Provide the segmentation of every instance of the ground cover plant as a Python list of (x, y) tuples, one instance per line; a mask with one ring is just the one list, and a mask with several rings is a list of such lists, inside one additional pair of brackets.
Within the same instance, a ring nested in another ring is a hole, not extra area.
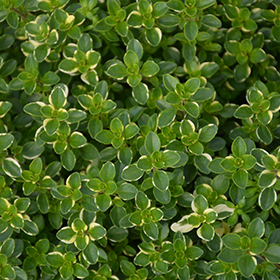
[(138, 0), (0, 0), (0, 279), (26, 279), (147, 280), (203, 279), (224, 280), (250, 279), (277, 280), (280, 275), (280, 93), (279, 53), (280, 47), (280, 0), (178, 0), (160, 1)]

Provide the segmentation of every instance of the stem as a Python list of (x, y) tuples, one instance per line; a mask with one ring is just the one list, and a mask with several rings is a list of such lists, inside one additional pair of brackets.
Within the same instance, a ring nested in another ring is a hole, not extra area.
[[(278, 264), (273, 263), (273, 264), (276, 268), (280, 270), (280, 265)], [(267, 261), (267, 260), (264, 256), (256, 255), (265, 261)]]
[(27, 17), (28, 16), (24, 14), (17, 9), (13, 7), (12, 6), (12, 10), (18, 13), (18, 15), (20, 15), (25, 21)]

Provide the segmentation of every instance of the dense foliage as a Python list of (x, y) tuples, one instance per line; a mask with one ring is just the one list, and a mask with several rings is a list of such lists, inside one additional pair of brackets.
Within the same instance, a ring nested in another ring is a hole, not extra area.
[(280, 274), (280, 83), (279, 62), (280, 38), (280, 0), (154, 0), (0, 0), (0, 279), (26, 279), (146, 280), (204, 279), (223, 280), (252, 279), (277, 280)]

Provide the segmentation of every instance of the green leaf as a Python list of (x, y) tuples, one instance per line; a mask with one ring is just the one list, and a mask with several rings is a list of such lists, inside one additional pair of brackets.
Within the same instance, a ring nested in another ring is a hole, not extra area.
[(253, 63), (259, 63), (265, 60), (266, 58), (266, 54), (263, 50), (259, 48), (255, 48), (250, 54), (250, 61)]
[(142, 170), (144, 171), (148, 171), (152, 169), (153, 168), (152, 161), (151, 157), (149, 156), (143, 156), (139, 158), (137, 162), (137, 167)]
[(17, 215), (14, 215), (10, 221), (11, 226), (15, 228), (19, 228), (17, 229), (23, 228), (24, 224), (24, 222), (22, 218), (19, 214), (15, 214)]
[(243, 189), (245, 189), (248, 181), (248, 173), (247, 171), (243, 169), (240, 169), (236, 171), (233, 175), (233, 180), (235, 184), (239, 187)]
[(89, 274), (88, 270), (82, 265), (79, 263), (75, 263), (73, 267), (74, 269), (74, 275), (78, 278), (84, 278), (88, 276)]
[(234, 116), (237, 118), (244, 119), (251, 118), (253, 115), (253, 113), (251, 109), (248, 105), (244, 105), (244, 104), (240, 106), (239, 106), (235, 112), (234, 111)]
[[(209, 164), (208, 167), (210, 171), (217, 174), (221, 174), (225, 172), (225, 169), (221, 166), (221, 162), (224, 160), (221, 158), (217, 158), (213, 159)], [(232, 166), (233, 168), (233, 165), (230, 164), (230, 168)], [(235, 171), (235, 168), (234, 169)]]
[(188, 266), (184, 266), (184, 268), (180, 268), (178, 271), (178, 276), (180, 280), (189, 280), (190, 278), (190, 270)]
[(71, 210), (75, 203), (75, 201), (70, 197), (69, 197), (65, 199), (61, 202), (61, 212), (62, 214), (66, 214)]
[(127, 67), (135, 67), (133, 66), (138, 65), (139, 62), (137, 54), (130, 50), (128, 50), (125, 54), (123, 60), (124, 58), (124, 62)]
[(144, 105), (147, 101), (149, 97), (149, 89), (147, 85), (143, 83), (139, 83), (137, 86), (133, 87), (132, 94), (132, 95), (136, 102), (137, 102), (142, 105)]
[(197, 101), (197, 102), (204, 101), (209, 99), (213, 96), (214, 92), (212, 89), (208, 88), (200, 88), (200, 90), (199, 88), (193, 96), (192, 94), (192, 100)]
[(196, 4), (196, 8), (200, 10), (206, 9), (207, 8), (215, 4), (216, 2), (216, 0), (198, 0)]
[(122, 260), (120, 263), (120, 268), (124, 275), (129, 276), (135, 274), (136, 270), (135, 266), (130, 262), (129, 262), (126, 260)]
[(186, 102), (184, 106), (185, 109), (188, 114), (195, 118), (197, 118), (198, 117), (200, 112), (199, 105), (195, 102)]
[(23, 266), (24, 271), (27, 271), (25, 272), (33, 270), (36, 266), (36, 260), (32, 257), (28, 257), (24, 259)]
[(138, 28), (142, 26), (143, 20), (143, 19), (140, 13), (136, 11), (134, 11), (130, 13), (127, 18), (127, 24), (135, 28)]
[(158, 227), (156, 223), (150, 222), (152, 223), (144, 224), (143, 229), (144, 233), (150, 238), (153, 240), (157, 240), (158, 238), (159, 232)]
[(243, 250), (234, 250), (227, 248), (224, 248), (219, 254), (217, 258), (223, 262), (228, 263), (234, 263), (238, 261), (244, 254)]
[(82, 251), (83, 256), (88, 263), (93, 264), (97, 263), (98, 259), (98, 250), (96, 246), (93, 242), (89, 242), (89, 243), (86, 248)]
[(145, 140), (145, 147), (147, 151), (151, 154), (155, 151), (159, 151), (161, 146), (161, 142), (157, 134), (152, 131), (150, 131), (146, 137)]
[(105, 212), (110, 206), (112, 202), (111, 199), (110, 195), (105, 194), (101, 194), (96, 197), (96, 203), (97, 207), (101, 210), (99, 211)]
[(213, 160), (212, 159), (210, 155), (205, 153), (202, 154), (195, 157), (194, 162), (195, 166), (203, 173), (205, 174), (209, 174), (210, 172), (210, 170), (208, 168), (209, 163)]
[(95, 70), (93, 70), (82, 74), (81, 77), (81, 78), (85, 83), (89, 85), (94, 86), (96, 85), (99, 79), (99, 78)]
[(9, 12), (6, 18), (7, 23), (14, 29), (17, 29), (19, 21), (19, 17), (16, 11), (12, 11), (10, 12)]
[(93, 46), (92, 44), (92, 40), (89, 34), (87, 33), (82, 33), (78, 41), (78, 49), (85, 53), (86, 53), (91, 50)]
[(262, 124), (260, 124), (256, 131), (256, 134), (260, 141), (267, 145), (269, 145), (272, 141), (273, 140), (272, 135), (270, 131), (267, 127), (268, 126), (266, 126)]
[(149, 264), (149, 255), (144, 253), (145, 252), (140, 252), (135, 256), (134, 260), (134, 264), (137, 265), (141, 266), (145, 266)]
[(1, 151), (5, 150), (11, 146), (14, 140), (14, 139), (13, 135), (6, 133), (0, 133), (0, 151)]
[(171, 198), (171, 193), (169, 189), (168, 189), (165, 191), (161, 191), (157, 188), (153, 188), (153, 193), (157, 201), (158, 201), (163, 204), (168, 204), (170, 202)]
[(78, 65), (77, 61), (73, 58), (67, 58), (69, 59), (65, 59), (61, 61), (58, 67), (61, 72), (68, 74), (70, 74), (70, 75), (78, 71)]
[(220, 164), (223, 169), (230, 172), (234, 172), (236, 170), (234, 157), (232, 156), (227, 156), (227, 157), (222, 160), (221, 160)]
[(100, 177), (104, 182), (113, 181), (116, 173), (114, 164), (110, 162), (106, 162), (102, 167), (99, 173)]
[(197, 23), (193, 20), (188, 20), (184, 27), (184, 33), (185, 37), (190, 41), (193, 41), (196, 37), (198, 33), (198, 28)]
[(49, 249), (50, 243), (48, 239), (40, 239), (40, 240), (36, 242), (35, 246), (41, 254), (42, 253), (47, 253)]
[(179, 22), (179, 19), (176, 15), (172, 14), (168, 14), (161, 16), (158, 20), (158, 24), (159, 22), (160, 26), (167, 27), (173, 27), (177, 26)]
[(195, 260), (201, 257), (204, 253), (204, 251), (200, 248), (196, 246), (190, 246), (192, 247), (188, 247), (186, 251), (187, 258), (190, 260)]
[(162, 159), (164, 163), (165, 167), (171, 167), (180, 161), (181, 158), (179, 154), (176, 152), (168, 150), (164, 151), (162, 155)]
[(139, 128), (135, 123), (132, 123), (128, 124), (125, 128), (124, 132), (124, 136), (126, 139), (130, 139), (134, 137), (139, 131)]
[(45, 73), (42, 79), (43, 80), (41, 80), (44, 85), (53, 85), (59, 82), (60, 80), (59, 76), (55, 73), (51, 71), (47, 71), (49, 72)]
[(251, 169), (255, 166), (256, 162), (256, 159), (251, 155), (246, 154), (246, 156), (245, 154), (242, 158), (244, 162), (242, 168), (246, 170), (250, 170)]
[(205, 223), (205, 224), (202, 225), (197, 231), (197, 233), (198, 237), (206, 241), (211, 241), (214, 237), (215, 233), (214, 228), (210, 225)]
[(255, 218), (249, 225), (247, 230), (248, 234), (248, 235), (251, 239), (255, 237), (261, 238), (263, 235), (265, 230), (265, 226), (263, 221), (258, 217), (259, 218)]
[(110, 130), (117, 138), (121, 136), (123, 132), (124, 128), (124, 127), (122, 123), (119, 118), (115, 118), (111, 121), (110, 126)]
[(11, 47), (15, 40), (14, 36), (13, 36), (9, 34), (5, 34), (1, 36), (0, 39), (0, 50), (3, 50), (8, 48)]
[(271, 244), (263, 254), (266, 259), (270, 262), (275, 263), (280, 263), (280, 249), (279, 245), (273, 244)]
[(31, 23), (27, 23), (25, 27), (26, 31), (30, 34), (33, 35), (39, 35), (40, 33), (40, 28), (39, 24), (38, 24), (35, 22), (29, 22)]
[(241, 238), (238, 234), (232, 233), (228, 233), (230, 234), (227, 234), (222, 238), (223, 242), (224, 245), (229, 248), (234, 250), (239, 249), (239, 248), (241, 244)]
[(274, 172), (271, 172), (267, 170), (265, 170), (260, 174), (259, 179), (259, 185), (260, 187), (264, 187), (267, 188), (272, 186), (276, 183), (277, 179)]
[(87, 140), (83, 135), (82, 133), (76, 131), (72, 133), (68, 140), (71, 147), (74, 148), (80, 148), (84, 146), (86, 144)]
[(146, 29), (145, 36), (147, 41), (151, 46), (156, 47), (158, 46), (160, 42), (162, 37), (162, 33), (160, 29), (156, 27), (154, 27), (150, 29)]
[(240, 83), (245, 81), (250, 75), (251, 73), (251, 69), (247, 63), (243, 63), (245, 64), (239, 64), (235, 69), (234, 74), (235, 72), (235, 77), (236, 81)]
[(154, 62), (150, 60), (149, 60), (147, 61), (143, 64), (143, 65), (141, 69), (141, 74), (146, 77), (151, 77), (157, 74), (158, 73), (160, 69), (158, 65)]
[[(136, 211), (130, 215), (129, 216), (129, 222), (137, 226), (140, 226), (142, 224), (142, 220), (141, 211)], [(123, 224), (122, 221), (121, 224)]]
[(272, 172), (275, 170), (275, 167), (278, 161), (276, 157), (272, 155), (264, 154), (261, 158), (261, 163), (263, 164), (266, 169)]
[(245, 141), (239, 136), (240, 137), (238, 137), (233, 141), (232, 146), (232, 152), (235, 156), (240, 158), (245, 155), (247, 149)]
[[(138, 60), (142, 60), (141, 59), (143, 55), (143, 48), (140, 42), (136, 39), (133, 39), (129, 41), (127, 45), (127, 51), (131, 50), (132, 51), (137, 54), (138, 58)], [(142, 22), (142, 18), (141, 16), (141, 20)]]
[(164, 74), (166, 75), (163, 75), (163, 83), (167, 90), (171, 92), (173, 92), (174, 91), (176, 86), (179, 82), (180, 81), (176, 78), (168, 74)]
[(161, 191), (166, 191), (169, 185), (169, 179), (167, 173), (161, 170), (156, 170), (153, 175), (152, 181), (154, 186)]
[(158, 115), (158, 125), (160, 128), (163, 127), (170, 125), (174, 120), (176, 116), (177, 110), (178, 109), (172, 108), (167, 108)]
[(213, 124), (210, 124), (205, 126), (199, 130), (199, 141), (205, 142), (209, 142), (210, 141), (214, 138), (218, 130), (218, 128), (217, 126)]
[(124, 200), (128, 200), (132, 199), (136, 196), (137, 190), (135, 186), (131, 184), (127, 183), (123, 183), (119, 188), (117, 192), (120, 197)]
[(128, 83), (130, 87), (134, 88), (134, 87), (138, 86), (142, 79), (142, 78), (141, 74), (138, 74), (134, 75), (129, 75), (127, 79), (127, 83)]
[(68, 171), (70, 171), (74, 169), (76, 162), (76, 158), (74, 154), (71, 149), (66, 149), (61, 155), (61, 162), (63, 167)]
[(244, 255), (246, 256), (242, 256), (238, 261), (238, 267), (242, 275), (246, 277), (247, 278), (251, 276), (255, 271), (256, 270), (257, 262), (255, 258), (253, 256), (249, 255)]
[(112, 139), (113, 141), (113, 136), (111, 132), (107, 130), (103, 130), (99, 132), (98, 132), (95, 137), (95, 138), (97, 141), (106, 145), (111, 144)]
[(10, 102), (6, 101), (1, 101), (0, 104), (0, 118), (3, 118), (12, 107), (12, 104)]
[[(12, 90), (22, 90), (24, 87), (24, 82), (17, 77), (15, 78), (14, 79), (10, 81), (9, 85), (9, 89)], [(6, 90), (6, 84), (3, 84), (3, 80), (1, 84), (1, 86), (2, 90), (0, 90), (5, 92), (3, 93), (8, 93), (8, 90)]]
[(94, 240), (98, 240), (102, 238), (106, 235), (106, 229), (102, 226), (97, 223), (92, 223), (89, 230), (87, 231), (90, 237), (90, 239), (94, 241)]
[(7, 265), (2, 266), (1, 271), (1, 276), (5, 279), (15, 279), (16, 277), (15, 271), (9, 264), (5, 264)]
[(184, 5), (181, 1), (177, 0), (169, 0), (167, 3), (167, 7), (170, 9), (175, 11), (178, 12), (182, 11), (185, 7)]
[(63, 266), (61, 266), (59, 270), (60, 276), (65, 279), (67, 279), (71, 277), (73, 275), (74, 271), (73, 267)]
[(8, 157), (3, 160), (2, 166), (5, 173), (9, 176), (13, 178), (16, 178), (21, 176), (22, 170), (20, 165), (15, 159)]
[(56, 118), (54, 119), (45, 119), (44, 122), (44, 126), (46, 133), (50, 136), (51, 136), (55, 134), (59, 127), (59, 122)]
[(207, 15), (203, 16), (202, 21), (201, 19), (202, 24), (207, 25), (205, 26), (216, 28), (220, 28), (222, 25), (222, 23), (216, 16), (212, 15), (208, 14), (210, 15)]
[(87, 228), (87, 226), (86, 226), (84, 221), (79, 218), (77, 218), (72, 222), (71, 227), (75, 232), (79, 232), (81, 230), (86, 230)]
[(271, 209), (275, 203), (277, 199), (277, 195), (276, 191), (272, 188), (266, 188), (262, 190), (259, 196), (258, 201), (259, 204), (262, 209), (262, 210), (267, 211)]
[(13, 254), (15, 247), (15, 240), (10, 238), (8, 239), (3, 242), (0, 250), (1, 254), (3, 254), (7, 256), (8, 258)]
[(25, 212), (29, 206), (30, 204), (30, 199), (28, 198), (19, 198), (14, 201), (14, 205), (15, 205), (19, 213), (20, 212)]
[(255, 237), (251, 240), (251, 245), (250, 252), (252, 252), (254, 254), (259, 254), (263, 252), (266, 248), (267, 247), (267, 243), (263, 240), (259, 238)]
[(171, 251), (166, 251), (161, 254), (161, 258), (165, 261), (169, 263), (174, 263), (176, 259), (175, 254), (175, 252), (170, 250)]
[(101, 132), (103, 127), (101, 120), (97, 118), (92, 118), (89, 120), (88, 127), (88, 131), (91, 137), (94, 139), (98, 132), (99, 134), (100, 130)]
[(150, 205), (150, 201), (145, 193), (141, 191), (138, 191), (136, 195), (135, 200), (136, 205), (139, 209), (143, 210), (147, 209)]
[(57, 235), (57, 238), (67, 244), (71, 244), (75, 241), (76, 235), (76, 233), (69, 227), (65, 227), (63, 228), (57, 232), (56, 237)]
[(208, 207), (208, 202), (206, 198), (202, 195), (198, 194), (194, 199), (192, 203), (192, 208), (194, 212), (201, 214), (203, 214), (203, 213)]
[(124, 147), (118, 151), (118, 155), (117, 155), (120, 162), (125, 166), (129, 165), (131, 163), (132, 159), (132, 151), (131, 149), (127, 147)]
[(24, 221), (24, 227), (21, 229), (27, 234), (33, 236), (38, 234), (39, 230), (37, 224), (30, 220), (26, 219)]
[(128, 181), (136, 181), (140, 179), (143, 176), (144, 172), (145, 171), (140, 170), (136, 165), (135, 163), (124, 168), (121, 175), (122, 179)]
[(7, 84), (4, 79), (0, 78), (0, 92), (4, 93), (8, 93), (9, 92), (9, 88)]
[(42, 62), (46, 59), (49, 54), (51, 50), (50, 48), (47, 44), (44, 44), (37, 46), (34, 51), (34, 56), (37, 62), (41, 63)]
[(55, 109), (59, 109), (63, 107), (66, 103), (66, 97), (65, 93), (62, 88), (58, 87), (56, 87), (51, 93), (50, 98), (49, 96), (49, 101), (51, 104)]
[(41, 146), (39, 145), (35, 142), (28, 142), (24, 144), (22, 150), (22, 154), (24, 158), (31, 160), (41, 155), (44, 150), (44, 146)]
[(68, 111), (69, 117), (67, 118), (67, 122), (71, 124), (74, 123), (76, 123), (86, 118), (86, 113), (80, 110), (79, 110), (72, 108), (69, 110)]

